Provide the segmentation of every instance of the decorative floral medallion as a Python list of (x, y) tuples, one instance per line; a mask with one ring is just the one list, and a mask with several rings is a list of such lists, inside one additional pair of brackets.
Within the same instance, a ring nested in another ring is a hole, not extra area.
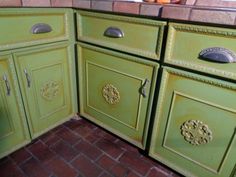
[(111, 104), (116, 104), (118, 103), (120, 99), (120, 95), (116, 87), (115, 87), (111, 84), (107, 84), (103, 87), (102, 92), (103, 96), (108, 103)]
[(202, 122), (198, 120), (189, 120), (185, 122), (181, 125), (181, 133), (184, 137), (185, 140), (193, 145), (197, 145), (209, 143), (213, 138), (211, 130), (209, 129), (207, 125)]
[(45, 99), (50, 101), (58, 95), (60, 86), (59, 87), (59, 82), (55, 81), (49, 81), (47, 82), (42, 86), (40, 92), (41, 90), (41, 94), (44, 99), (45, 97)]

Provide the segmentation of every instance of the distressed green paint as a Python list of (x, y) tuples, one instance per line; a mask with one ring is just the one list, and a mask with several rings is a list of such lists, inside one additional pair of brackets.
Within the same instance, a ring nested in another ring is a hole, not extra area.
[(236, 53), (236, 47), (235, 43), (236, 39), (236, 29), (223, 28), (211, 27), (207, 26), (193, 25), (177, 23), (170, 23), (169, 28), (166, 48), (165, 57), (165, 62), (168, 63), (180, 66), (185, 68), (197, 70), (202, 72), (209, 73), (227, 78), (236, 79), (236, 63), (223, 63), (212, 62), (204, 60), (199, 59), (199, 53), (204, 49), (212, 47), (222, 47), (232, 51), (232, 52)]
[[(7, 8), (0, 10), (0, 27), (1, 25), (0, 34), (1, 38), (0, 45), (0, 50), (4, 50), (9, 49), (34, 45), (37, 44), (60, 41), (64, 40), (68, 40), (72, 37), (74, 37), (72, 29), (73, 29), (73, 13), (72, 9), (53, 9), (41, 8), (19, 9)], [(52, 29), (52, 31), (48, 33), (36, 34), (32, 34), (31, 31), (32, 26), (39, 23), (44, 23), (50, 25)]]
[[(152, 136), (150, 152), (150, 156), (151, 156), (187, 176), (198, 176), (217, 177), (230, 176), (235, 165), (236, 149), (236, 96), (235, 92), (236, 88), (235, 84), (179, 70), (169, 68), (165, 68), (163, 73), (161, 89), (158, 100), (158, 105), (156, 110), (155, 121)], [(200, 144), (197, 146), (190, 143), (182, 136), (181, 128), (185, 122), (191, 120), (197, 120), (203, 122), (209, 129), (212, 133), (212, 140), (205, 144)]]
[[(24, 146), (25, 144), (29, 142), (29, 132), (27, 128), (25, 116), (23, 112), (22, 101), (21, 103), (20, 97), (19, 88), (16, 82), (16, 77), (13, 64), (11, 55), (4, 55), (0, 57), (0, 158), (9, 153), (20, 147)], [(9, 84), (10, 92), (9, 96), (7, 93), (7, 89), (6, 84), (3, 78), (5, 74), (6, 77)]]
[[(79, 88), (80, 100), (80, 114), (85, 117), (104, 127), (109, 130), (141, 148), (145, 148), (147, 129), (149, 122), (154, 88), (157, 72), (157, 64), (143, 60), (142, 59), (103, 49), (83, 44), (78, 44), (78, 59), (80, 90)], [(146, 78), (150, 81), (146, 88), (147, 97), (145, 99), (140, 93), (140, 89), (144, 83)], [(106, 87), (108, 87), (108, 97), (111, 96), (119, 98), (117, 99), (112, 99), (118, 101), (110, 101), (105, 98), (104, 93), (106, 96)], [(113, 87), (113, 93), (110, 91)]]
[[(160, 55), (162, 43), (164, 28), (166, 22), (157, 21), (145, 19), (128, 17), (113, 15), (108, 15), (99, 13), (95, 13), (82, 11), (78, 11), (77, 16), (77, 24), (78, 32), (77, 30), (78, 39), (82, 41), (86, 41), (92, 43), (127, 52), (155, 59), (160, 59)], [(108, 27), (115, 27), (120, 29), (124, 33), (124, 37), (120, 38), (113, 38), (105, 36), (104, 33)]]
[[(72, 99), (74, 84), (71, 83), (71, 71), (70, 73), (71, 65), (71, 46), (67, 43), (63, 43), (59, 44), (54, 44), (46, 46), (32, 48), (28, 48), (14, 53), (14, 59), (16, 66), (17, 71), (22, 94), (26, 112), (27, 117), (29, 124), (32, 137), (34, 138), (55, 126), (70, 118), (75, 114), (74, 105), (74, 99)], [(25, 69), (30, 77), (30, 88), (28, 85), (27, 78), (26, 80)]]

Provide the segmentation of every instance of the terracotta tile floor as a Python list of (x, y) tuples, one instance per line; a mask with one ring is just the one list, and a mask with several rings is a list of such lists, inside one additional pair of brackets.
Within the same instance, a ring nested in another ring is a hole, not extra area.
[(0, 177), (176, 177), (180, 176), (166, 167), (141, 154), (138, 149), (107, 132), (84, 119), (78, 120), (71, 120), (59, 126), (40, 137), (27, 146), (0, 160)]

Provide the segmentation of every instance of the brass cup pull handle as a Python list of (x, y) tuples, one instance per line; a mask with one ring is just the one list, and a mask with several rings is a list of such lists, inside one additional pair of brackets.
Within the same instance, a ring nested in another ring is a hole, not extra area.
[(27, 81), (27, 85), (29, 89), (31, 85), (31, 79), (26, 69), (24, 69), (24, 73)]
[(33, 25), (31, 29), (31, 33), (34, 34), (48, 33), (52, 31), (52, 29), (50, 25), (43, 23), (38, 23), (34, 25)]
[(224, 48), (220, 47), (210, 47), (212, 48), (207, 48), (202, 50), (199, 54), (199, 58), (202, 59), (209, 61), (221, 63), (231, 63), (236, 62), (236, 54), (234, 52)]
[(7, 95), (10, 96), (11, 89), (10, 86), (7, 76), (7, 75), (4, 74), (3, 77), (4, 82), (5, 80), (5, 84), (7, 91)]
[(141, 85), (140, 91), (141, 93), (144, 98), (147, 97), (146, 88), (147, 90), (147, 85), (148, 85), (150, 81), (147, 79), (145, 79), (145, 80), (142, 86)]
[(124, 36), (124, 32), (120, 29), (116, 27), (109, 27), (105, 30), (104, 35), (104, 36), (114, 38), (123, 38)]

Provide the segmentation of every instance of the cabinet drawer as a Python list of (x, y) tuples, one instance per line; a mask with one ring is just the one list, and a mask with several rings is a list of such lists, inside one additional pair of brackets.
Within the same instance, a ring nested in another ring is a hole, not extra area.
[[(236, 47), (235, 43), (236, 39), (236, 29), (232, 29), (212, 27), (193, 25), (170, 23), (168, 34), (167, 44), (165, 58), (165, 62), (168, 63), (196, 70), (203, 72), (209, 73), (223, 77), (234, 79), (236, 79), (236, 63), (225, 63), (214, 61), (208, 59), (204, 59), (198, 55), (203, 49), (216, 48), (220, 47), (229, 50), (236, 55)], [(213, 52), (218, 54), (215, 60), (222, 60), (223, 58), (221, 54), (223, 50), (215, 49), (210, 49), (208, 52), (212, 53), (212, 50), (217, 50)]]
[(147, 132), (150, 116), (154, 89), (158, 65), (153, 62), (146, 62), (141, 59), (103, 49), (82, 44), (78, 45), (79, 57), (80, 104), (80, 111), (81, 115), (87, 118), (114, 133), (127, 140), (131, 143), (143, 149), (145, 148)]
[(72, 18), (72, 11), (70, 10), (56, 9), (58, 10), (52, 9), (18, 9), (17, 11), (14, 9), (1, 9), (0, 14), (0, 34), (1, 38), (0, 43), (0, 50), (21, 46), (33, 45), (36, 44), (49, 42), (68, 39), (69, 37), (69, 19)]
[(151, 143), (150, 155), (166, 164), (187, 176), (200, 176), (215, 177), (232, 176), (236, 163), (235, 156), (236, 158), (236, 88), (235, 84), (205, 77), (198, 75), (169, 68), (165, 68), (162, 81), (161, 90), (159, 97), (159, 104), (157, 108)]
[(144, 19), (119, 16), (102, 14), (98, 13), (92, 13), (80, 11), (77, 14), (77, 26), (78, 40), (84, 41), (96, 44), (131, 53), (159, 60), (160, 56), (161, 49), (165, 22)]

